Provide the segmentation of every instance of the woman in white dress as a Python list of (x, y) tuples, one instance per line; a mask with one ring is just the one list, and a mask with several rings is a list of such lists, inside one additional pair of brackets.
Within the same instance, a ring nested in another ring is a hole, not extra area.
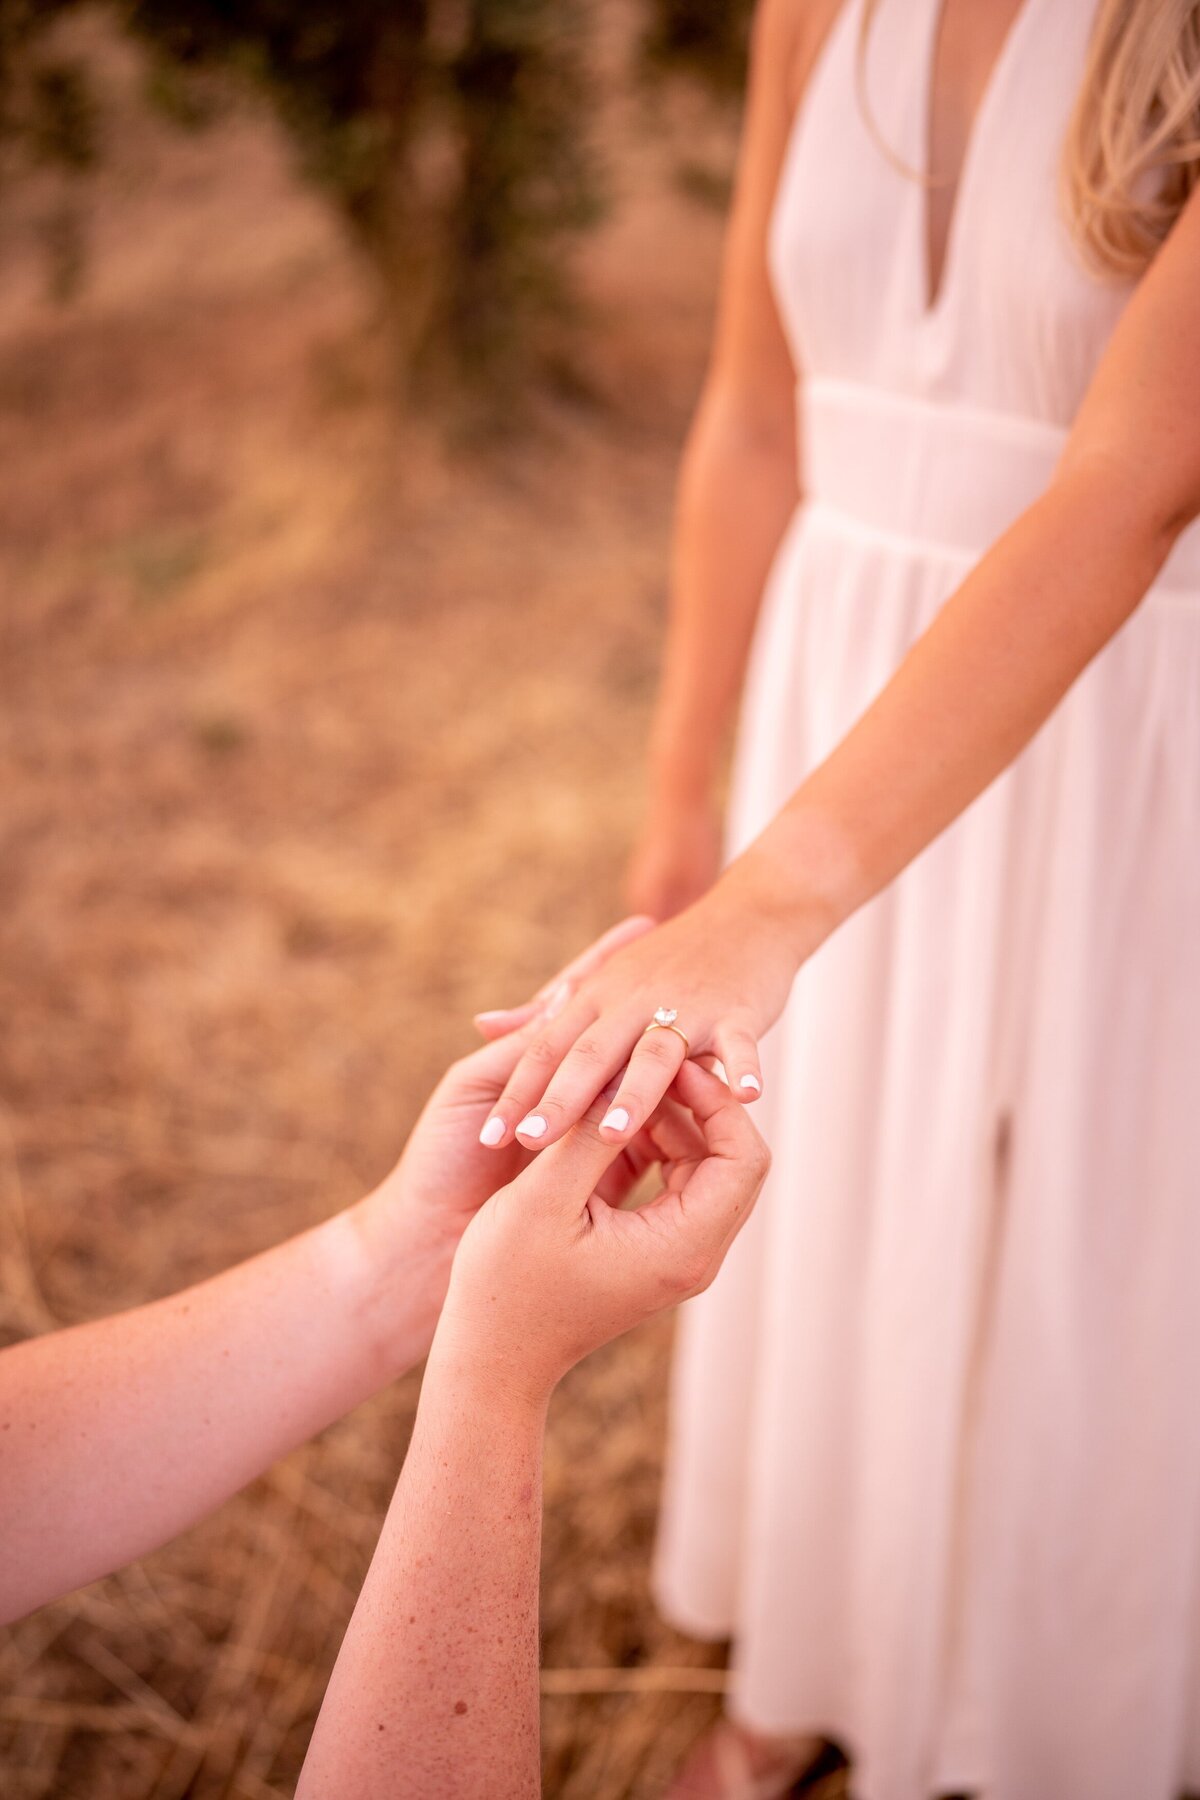
[[(735, 1640), (731, 1717), (680, 1778), (681, 1796), (786, 1794), (823, 1734), (851, 1755), (857, 1800), (968, 1792), (996, 1800), (1170, 1800), (1200, 1776), (1200, 959), (1200, 498), (1200, 8), (1166, 0), (764, 0), (756, 26), (748, 117), (713, 362), (683, 468), (670, 642), (654, 738), (652, 803), (636, 898), (667, 920), (586, 981), (522, 1061), (487, 1126), (488, 1142), (551, 1143), (622, 1068), (607, 1129), (631, 1135), (686, 1054), (720, 1056), (736, 1094), (759, 1105), (775, 1163), (759, 1213), (682, 1327), (658, 1580), (664, 1610), (686, 1630)], [(752, 632), (725, 871), (715, 883), (713, 787), (724, 721), (743, 681)]]

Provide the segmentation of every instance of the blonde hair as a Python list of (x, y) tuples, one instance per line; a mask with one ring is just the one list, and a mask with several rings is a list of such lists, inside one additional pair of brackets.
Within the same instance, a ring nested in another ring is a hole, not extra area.
[[(1195, 0), (1100, 0), (1082, 81), (1068, 125), (1060, 168), (1066, 214), (1082, 251), (1099, 271), (1118, 276), (1139, 276), (1150, 263), (1200, 179), (1200, 4)], [(858, 95), (873, 134), (879, 139), (866, 94), (865, 54), (868, 31), (879, 0), (865, 0), (858, 56)], [(904, 166), (885, 144), (890, 161)], [(918, 179), (939, 180), (909, 169)]]
[(1200, 178), (1200, 7), (1191, 0), (1101, 0), (1082, 82), (1068, 128), (1062, 163), (1063, 189), (1069, 216), (1080, 244), (1098, 266), (1117, 275), (1139, 275), (1152, 260)]

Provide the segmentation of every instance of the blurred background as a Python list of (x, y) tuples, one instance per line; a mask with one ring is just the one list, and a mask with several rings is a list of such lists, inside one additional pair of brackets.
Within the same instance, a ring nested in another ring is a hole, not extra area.
[[(137, 0), (103, 7), (0, 0), (0, 1343), (128, 1306), (215, 1271), (350, 1202), (389, 1167), (437, 1074), (472, 1043), (471, 1011), (517, 1001), (619, 913), (622, 865), (638, 818), (641, 749), (659, 652), (674, 465), (702, 371), (735, 142), (747, 7), (706, 0)], [(402, 1456), (418, 1391), (413, 1378), (340, 1424), (169, 1550), (34, 1617), (0, 1639), (0, 1787), (7, 1800), (288, 1796)], [(651, 1796), (719, 1704), (720, 1660), (659, 1624), (647, 1598), (670, 1332), (665, 1324), (619, 1344), (572, 1374), (555, 1401), (548, 1451), (544, 1624), (546, 1787), (564, 1800)]]

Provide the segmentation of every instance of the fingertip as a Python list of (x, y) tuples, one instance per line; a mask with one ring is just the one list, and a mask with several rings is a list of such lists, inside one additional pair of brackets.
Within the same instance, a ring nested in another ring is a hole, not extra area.
[(523, 1026), (537, 1015), (537, 1008), (533, 1002), (528, 1002), (516, 1007), (484, 1010), (473, 1015), (473, 1023), (482, 1036), (491, 1041), (510, 1034)]
[(622, 1139), (629, 1134), (631, 1125), (631, 1116), (627, 1107), (618, 1104), (611, 1107), (601, 1120), (599, 1129), (617, 1139)]
[(728, 1104), (729, 1090), (726, 1082), (715, 1073), (703, 1067), (693, 1059), (685, 1059), (677, 1073), (675, 1080), (685, 1101), (689, 1106), (699, 1102), (708, 1102), (709, 1106)]
[(506, 1021), (509, 1015), (500, 1011), (494, 1011), (475, 1014), (472, 1021), (477, 1031), (485, 1040), (490, 1042), (505, 1034), (508, 1028)]
[(755, 1134), (755, 1128), (749, 1117), (744, 1097), (715, 1076), (691, 1063), (687, 1063), (681, 1071), (678, 1086), (679, 1097), (693, 1115), (710, 1145), (714, 1145), (724, 1132), (732, 1134), (733, 1143), (743, 1142), (748, 1134)]
[(762, 1096), (762, 1082), (758, 1075), (751, 1071), (746, 1071), (739, 1077), (734, 1090), (743, 1103), (750, 1104)]
[(656, 928), (659, 923), (658, 919), (649, 913), (642, 912), (632, 914), (620, 923), (615, 929), (623, 934), (627, 934), (630, 938), (642, 935), (648, 931)]

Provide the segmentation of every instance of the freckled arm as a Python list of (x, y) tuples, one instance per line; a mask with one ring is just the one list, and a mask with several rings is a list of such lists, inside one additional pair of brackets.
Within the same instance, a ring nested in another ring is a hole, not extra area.
[(24, 1342), (0, 1351), (0, 1620), (8, 1621), (157, 1547), (213, 1510), (271, 1464), (419, 1360), (429, 1342), (445, 1282), (446, 1252), (433, 1253), (407, 1225), (397, 1224), (387, 1255), (363, 1238), (359, 1207), (176, 1295), (118, 1315)]
[(367, 1579), (337, 1660), (297, 1791), (297, 1800), (475, 1800), (535, 1800), (540, 1790), (538, 1699), (538, 1608), (544, 1403), (455, 1366), (435, 1341), (410, 1449)]

